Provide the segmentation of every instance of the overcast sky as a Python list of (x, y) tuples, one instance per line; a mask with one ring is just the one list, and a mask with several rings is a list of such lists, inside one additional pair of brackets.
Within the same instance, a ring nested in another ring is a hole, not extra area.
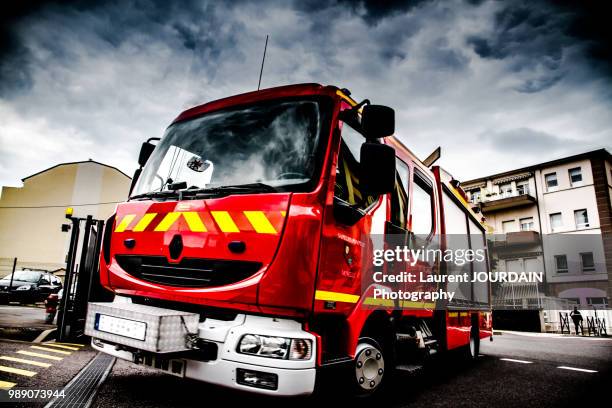
[(422, 159), (438, 146), (442, 146), (442, 166), (463, 180), (602, 147), (612, 148), (612, 56), (608, 12), (598, 8), (569, 6), (568, 2), (432, 1), (196, 1), (142, 1), (58, 1), (46, 3), (25, 0), (1, 16), (0, 24), (0, 185), (21, 185), (20, 179), (61, 162), (92, 159), (112, 165), (131, 175), (134, 169), (140, 143), (149, 137), (160, 136), (171, 120), (184, 108), (256, 88), (265, 36), (271, 34), (261, 87), (304, 82), (316, 82), (350, 88), (355, 98), (395, 107), (397, 116), (396, 134)]

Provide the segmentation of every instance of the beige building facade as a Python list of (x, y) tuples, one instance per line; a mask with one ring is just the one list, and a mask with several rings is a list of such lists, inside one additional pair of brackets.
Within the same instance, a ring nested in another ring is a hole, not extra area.
[(70, 238), (70, 233), (61, 231), (61, 225), (67, 222), (65, 215), (66, 207), (74, 208), (74, 216), (81, 217), (92, 215), (94, 219), (106, 220), (113, 213), (117, 203), (125, 200), (128, 195), (131, 178), (116, 168), (90, 160), (82, 162), (63, 163), (22, 179), (23, 187), (3, 187), (0, 196), (0, 277), (9, 274), (14, 258), (18, 258), (18, 266), (51, 270), (64, 268), (66, 263), (65, 259)]
[(484, 214), (495, 235), (494, 254), (497, 271), (544, 271), (546, 276), (545, 295), (570, 300), (584, 307), (609, 308), (612, 294), (612, 162), (610, 154), (606, 149), (598, 150), (464, 182), (461, 185), (468, 195), (473, 206)]

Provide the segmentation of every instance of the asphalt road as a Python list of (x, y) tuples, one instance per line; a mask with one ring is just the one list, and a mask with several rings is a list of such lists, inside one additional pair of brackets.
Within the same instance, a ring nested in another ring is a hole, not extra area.
[(8, 306), (0, 306), (0, 327), (25, 328), (33, 328), (37, 327), (43, 329), (51, 328), (56, 326), (47, 324), (45, 322), (46, 313), (43, 305), (21, 306), (12, 305)]
[[(481, 348), (482, 357), (474, 363), (467, 363), (454, 353), (435, 360), (420, 374), (399, 376), (390, 387), (373, 402), (366, 399), (350, 399), (334, 392), (312, 398), (271, 399), (224, 389), (193, 381), (181, 379), (118, 360), (111, 373), (101, 388), (93, 406), (104, 408), (131, 408), (135, 406), (160, 407), (231, 406), (246, 403), (250, 406), (283, 407), (329, 406), (333, 402), (352, 407), (377, 405), (387, 407), (539, 407), (586, 406), (601, 396), (605, 400), (612, 382), (612, 339), (564, 337), (553, 335), (505, 333), (495, 337), (495, 342), (483, 341)], [(594, 371), (589, 372), (558, 368), (563, 366)]]

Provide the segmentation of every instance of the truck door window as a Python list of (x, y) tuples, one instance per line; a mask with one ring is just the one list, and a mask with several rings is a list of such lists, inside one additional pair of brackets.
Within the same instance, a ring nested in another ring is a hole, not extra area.
[(432, 187), (426, 180), (424, 176), (420, 175), (415, 170), (413, 181), (414, 180), (412, 197), (411, 226), (411, 231), (416, 235), (427, 236), (432, 232), (433, 226), (433, 198)]
[(359, 208), (366, 208), (377, 199), (373, 196), (364, 196), (360, 190), (359, 185), (359, 173), (360, 153), (361, 145), (365, 140), (363, 136), (347, 124), (343, 122), (341, 143), (336, 171), (335, 196)]
[(391, 202), (391, 223), (404, 229), (407, 229), (407, 216), (408, 198), (407, 189), (410, 171), (408, 165), (396, 158), (396, 183)]

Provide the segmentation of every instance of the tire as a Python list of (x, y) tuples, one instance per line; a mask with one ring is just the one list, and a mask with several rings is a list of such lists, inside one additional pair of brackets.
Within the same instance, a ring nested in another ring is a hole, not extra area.
[(363, 337), (359, 339), (355, 355), (353, 366), (353, 382), (354, 394), (358, 396), (369, 396), (379, 392), (387, 381), (387, 370), (391, 371), (390, 367), (386, 366), (385, 361), (389, 366), (390, 358), (386, 358), (385, 348), (381, 346), (382, 342), (372, 338)]
[(473, 325), (470, 331), (470, 336), (468, 345), (466, 348), (466, 358), (471, 361), (478, 359), (480, 347), (480, 343), (479, 328), (474, 326)]

